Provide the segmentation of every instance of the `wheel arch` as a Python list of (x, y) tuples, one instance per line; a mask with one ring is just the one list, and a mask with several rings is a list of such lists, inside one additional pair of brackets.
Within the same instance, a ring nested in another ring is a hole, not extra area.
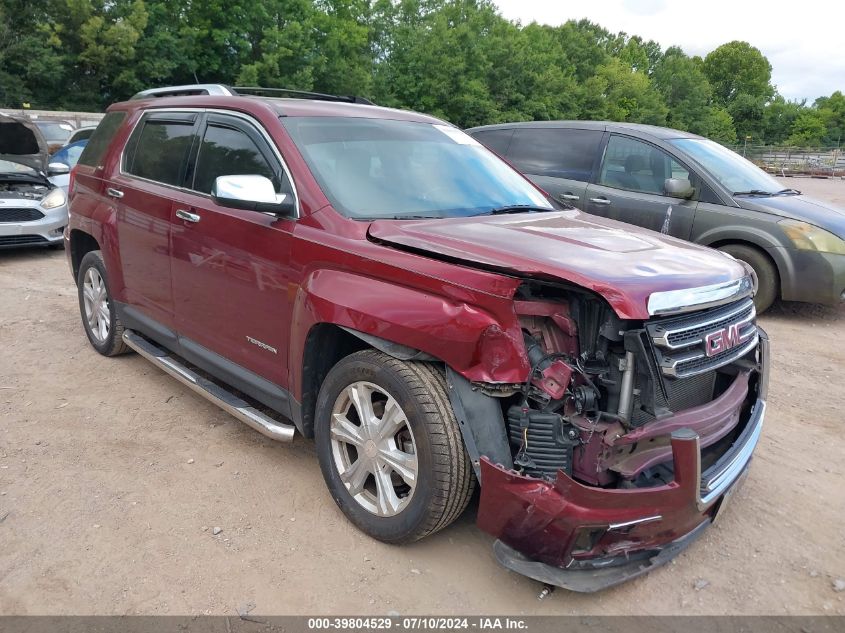
[(70, 250), (70, 261), (74, 282), (75, 284), (78, 278), (79, 270), (82, 260), (89, 251), (101, 250), (100, 245), (96, 238), (90, 234), (80, 229), (72, 229), (69, 234)]
[(529, 369), (522, 334), (510, 298), (496, 298), (494, 305), (489, 295), (476, 297), (472, 291), (463, 288), (459, 299), (347, 271), (320, 269), (307, 276), (294, 299), (288, 364), (290, 389), (299, 402), (305, 402), (308, 389), (313, 389), (314, 383), (305, 381), (305, 366), (314, 368), (314, 346), (328, 357), (334, 358), (333, 347), (339, 344), (352, 351), (366, 347), (377, 349), (402, 360), (440, 360), (471, 381), (516, 383), (524, 381)]
[(772, 232), (756, 226), (747, 226), (727, 224), (711, 228), (694, 238), (694, 242), (713, 248), (720, 248), (727, 245), (740, 245), (755, 248), (768, 258), (774, 265), (778, 275), (779, 296), (788, 296), (788, 280), (794, 279), (795, 273), (794, 266), (787, 254), (791, 243), (785, 242), (786, 238), (772, 234)]
[(777, 281), (778, 297), (782, 297), (784, 293), (785, 273), (790, 269), (789, 260), (779, 256), (781, 252), (776, 249), (766, 248), (758, 243), (739, 238), (726, 238), (707, 244), (710, 248), (721, 249), (726, 246), (743, 246), (755, 250), (770, 262), (774, 267), (777, 277)]

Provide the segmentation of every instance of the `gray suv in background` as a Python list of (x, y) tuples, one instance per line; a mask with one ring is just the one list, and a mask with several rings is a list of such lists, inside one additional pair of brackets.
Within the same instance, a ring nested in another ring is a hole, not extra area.
[(706, 138), (667, 128), (623, 123), (566, 121), (515, 123), (485, 126), (466, 130), (470, 135), (509, 161), (554, 198), (593, 214), (627, 222), (721, 250), (750, 265), (756, 273), (759, 287), (754, 301), (760, 313), (778, 299), (833, 305), (845, 299), (845, 210), (802, 195), (800, 191), (786, 187), (739, 155)]

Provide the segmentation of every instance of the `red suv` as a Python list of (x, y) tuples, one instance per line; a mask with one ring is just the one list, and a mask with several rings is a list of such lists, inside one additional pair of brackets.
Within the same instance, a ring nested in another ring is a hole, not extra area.
[(670, 559), (714, 520), (745, 473), (761, 431), (766, 399), (768, 343), (755, 321), (752, 275), (731, 256), (559, 205), (503, 161), (454, 126), (429, 116), (326, 95), (271, 98), (211, 85), (149, 91), (111, 108), (90, 140), (72, 177), (67, 248), (86, 334), (97, 352), (110, 357), (132, 349), (257, 430), (275, 439), (314, 438), (322, 471), (331, 495), (349, 520), (370, 536), (389, 543), (407, 543), (438, 531), (459, 517), (479, 484), (478, 525), (498, 539), (493, 549), (501, 564), (540, 581), (587, 592), (622, 582)]

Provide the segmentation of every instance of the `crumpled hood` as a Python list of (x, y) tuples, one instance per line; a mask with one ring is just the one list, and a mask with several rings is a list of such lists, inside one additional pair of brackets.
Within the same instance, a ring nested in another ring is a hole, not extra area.
[(604, 297), (622, 318), (648, 319), (647, 298), (652, 292), (685, 289), (735, 280), (747, 275), (744, 267), (733, 259), (710, 249), (633, 226), (587, 214), (575, 209), (557, 212), (424, 220), (376, 220), (369, 226), (369, 239), (388, 245), (522, 276), (570, 282), (594, 291)]
[(736, 197), (735, 200), (742, 208), (769, 213), (783, 217), (804, 221), (834, 233), (845, 240), (845, 209), (830, 204), (804, 195), (784, 195), (782, 196), (758, 197)]
[(0, 160), (4, 160), (19, 163), (43, 173), (47, 172), (49, 157), (48, 146), (38, 127), (29, 119), (0, 114)]

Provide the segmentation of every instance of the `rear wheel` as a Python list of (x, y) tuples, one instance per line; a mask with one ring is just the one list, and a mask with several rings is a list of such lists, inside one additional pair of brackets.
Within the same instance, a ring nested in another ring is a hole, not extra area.
[(77, 281), (79, 304), (84, 328), (90, 343), (101, 355), (114, 356), (130, 351), (122, 339), (124, 328), (114, 308), (109, 289), (107, 273), (101, 252), (97, 250), (86, 253), (80, 264)]
[(727, 244), (718, 249), (749, 265), (752, 269), (756, 277), (757, 289), (754, 298), (755, 308), (758, 314), (762, 313), (770, 307), (778, 296), (779, 276), (776, 267), (769, 257), (757, 248), (741, 244)]
[(391, 543), (402, 543), (415, 541), (447, 526), (464, 511), (474, 487), (474, 477), (448, 397), (443, 371), (433, 364), (401, 361), (375, 350), (354, 353), (340, 361), (328, 374), (318, 396), (315, 424), (316, 447), (325, 481), (338, 506), (357, 527), (374, 538)]

